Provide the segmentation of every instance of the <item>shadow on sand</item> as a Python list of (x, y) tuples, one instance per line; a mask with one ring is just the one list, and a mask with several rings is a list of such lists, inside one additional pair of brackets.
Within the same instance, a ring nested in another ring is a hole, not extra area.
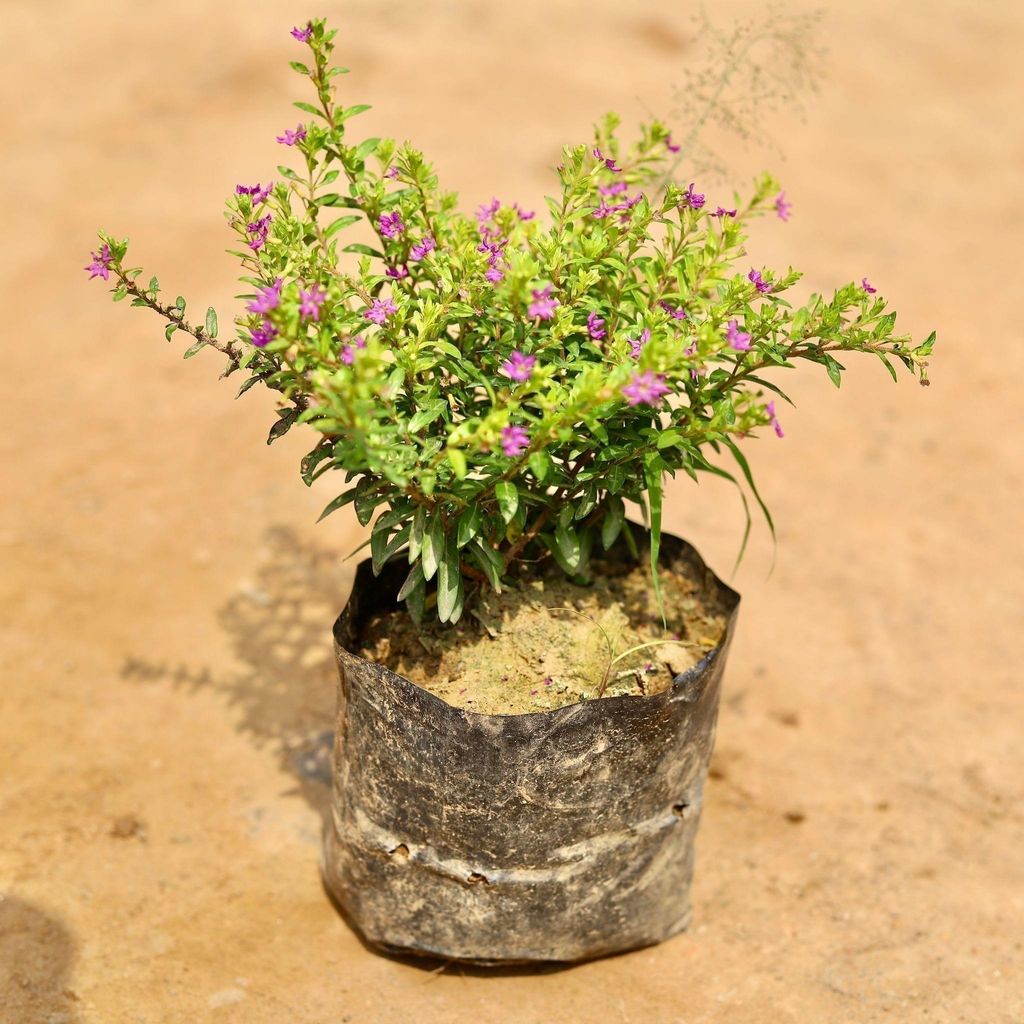
[(33, 903), (11, 895), (0, 895), (0, 1019), (20, 1024), (38, 1021), (56, 1024), (78, 1024), (80, 1018), (76, 1008), (79, 998), (70, 987), (70, 970), (76, 947), (72, 934), (60, 920)]
[(188, 691), (213, 690), (241, 711), (240, 728), (260, 746), (271, 746), (284, 769), (296, 779), (295, 791), (322, 817), (328, 813), (332, 742), (337, 674), (332, 645), (331, 625), (347, 599), (355, 563), (343, 563), (337, 552), (312, 545), (286, 527), (272, 527), (266, 537), (267, 556), (253, 578), (217, 612), (218, 621), (230, 641), (238, 669), (215, 673), (209, 667), (183, 662), (177, 665), (128, 656), (121, 676), (141, 682), (170, 681), (174, 687)]

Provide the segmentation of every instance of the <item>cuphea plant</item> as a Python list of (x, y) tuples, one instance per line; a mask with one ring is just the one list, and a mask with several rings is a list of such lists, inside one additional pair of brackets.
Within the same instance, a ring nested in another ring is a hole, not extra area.
[[(456, 622), (472, 587), (494, 586), (549, 555), (570, 576), (583, 576), (596, 545), (607, 547), (626, 529), (624, 500), (639, 504), (651, 527), (655, 588), (664, 476), (713, 473), (747, 485), (764, 510), (739, 443), (764, 427), (783, 437), (775, 402), (789, 399), (766, 375), (799, 359), (820, 363), (838, 387), (843, 352), (873, 353), (895, 378), (900, 363), (927, 384), (926, 363), (935, 335), (919, 344), (894, 333), (895, 317), (865, 278), (793, 307), (784, 296), (801, 275), (751, 265), (743, 247), (745, 222), (768, 211), (786, 220), (791, 206), (770, 175), (758, 180), (746, 202), (735, 196), (724, 206), (668, 178), (680, 155), (665, 125), (653, 120), (629, 147), (619, 140), (615, 115), (604, 117), (591, 144), (566, 147), (546, 218), (496, 199), (467, 216), (417, 150), (382, 138), (350, 141), (349, 123), (367, 107), (337, 105), (334, 79), (347, 70), (330, 64), (335, 34), (319, 18), (291, 33), (309, 52), (291, 66), (312, 84), (316, 102), (295, 103), (308, 119), (277, 137), (299, 159), (274, 183), (237, 186), (226, 207), (249, 295), (232, 340), (220, 339), (213, 309), (200, 327), (187, 321), (185, 300), (162, 303), (158, 281), (126, 265), (127, 243), (105, 235), (87, 270), (111, 283), (114, 299), (149, 307), (165, 318), (167, 338), (181, 330), (196, 339), (185, 358), (209, 345), (229, 357), (225, 373), (249, 371), (240, 393), (261, 382), (283, 396), (271, 442), (297, 423), (311, 424), (321, 436), (301, 466), (307, 485), (330, 469), (343, 471), (346, 487), (323, 514), (352, 502), (362, 525), (373, 523), (370, 544), (374, 567), (405, 554), (411, 569), (400, 596), (417, 619), (433, 604), (441, 621)], [(739, 480), (719, 462), (724, 457), (738, 465)]]

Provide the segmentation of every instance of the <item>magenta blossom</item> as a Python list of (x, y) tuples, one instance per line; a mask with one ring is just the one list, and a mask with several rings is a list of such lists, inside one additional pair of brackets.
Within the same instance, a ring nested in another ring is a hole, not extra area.
[(313, 285), (309, 290), (300, 290), (300, 301), (299, 310), (300, 316), (319, 321), (320, 311), (326, 297), (326, 292), (317, 285)]
[(396, 280), (401, 280), (409, 277), (410, 273), (407, 264), (388, 266), (385, 271), (386, 276)]
[(503, 280), (505, 275), (503, 270), (496, 265), (491, 265), (484, 275), (487, 280), (495, 284)]
[(638, 339), (631, 338), (627, 339), (631, 348), (631, 355), (633, 359), (639, 359), (643, 348), (650, 339), (651, 333), (649, 329), (644, 328)]
[(526, 430), (520, 426), (507, 426), (502, 429), (501, 436), (501, 444), (503, 452), (507, 457), (515, 457), (521, 455), (529, 445), (529, 436)]
[(513, 208), (516, 212), (520, 221), (529, 221), (535, 219), (535, 211), (524, 210), (518, 203), (514, 203)]
[(552, 297), (553, 286), (549, 285), (539, 290), (532, 290), (533, 300), (528, 308), (528, 315), (543, 320), (551, 320), (554, 316), (555, 310), (560, 303), (558, 299)]
[(681, 204), (695, 210), (701, 209), (705, 204), (705, 195), (694, 192), (694, 183), (690, 182), (688, 189), (682, 196)]
[(384, 177), (390, 179), (397, 179), (399, 176), (399, 170), (397, 166), (391, 165), (384, 174)]
[(355, 361), (357, 350), (364, 350), (367, 346), (367, 341), (361, 336), (356, 336), (352, 339), (352, 343), (343, 346), (340, 353), (340, 357), (343, 363), (347, 365), (352, 365)]
[(255, 328), (251, 329), (251, 334), (250, 341), (255, 347), (262, 348), (274, 339), (278, 333), (276, 328), (265, 319), (260, 325)]
[(500, 372), (515, 382), (524, 382), (530, 379), (537, 358), (532, 355), (525, 355), (518, 351), (513, 351), (508, 359), (502, 364)]
[(772, 401), (766, 404), (765, 410), (769, 417), (770, 424), (773, 428), (778, 438), (784, 438), (784, 433), (775, 411), (775, 403)]
[(381, 235), (389, 239), (393, 239), (399, 236), (404, 230), (405, 226), (401, 216), (400, 212), (396, 211), (392, 213), (384, 213), (380, 215), (378, 222), (378, 227)]
[(873, 287), (865, 276), (862, 280), (861, 285), (865, 292), (869, 294), (873, 294), (877, 292), (877, 288)]
[(635, 373), (629, 384), (622, 388), (622, 393), (631, 407), (641, 404), (655, 405), (661, 397), (669, 392), (664, 376), (649, 370), (640, 373)]
[(710, 215), (718, 218), (731, 217), (735, 218), (737, 214), (737, 209), (728, 210), (721, 206), (718, 206), (716, 210)]
[(601, 195), (608, 196), (613, 196), (621, 194), (627, 191), (629, 186), (625, 181), (619, 181), (607, 186), (599, 186), (598, 190)]
[(414, 261), (419, 261), (436, 248), (436, 242), (432, 235), (425, 235), (419, 242), (414, 244), (410, 250), (410, 259)]
[(671, 134), (668, 134), (665, 140), (666, 148), (673, 153), (679, 153), (682, 145), (673, 143)]
[(271, 215), (269, 214), (247, 225), (246, 230), (248, 234), (254, 236), (249, 240), (248, 244), (251, 249), (258, 252), (266, 243), (269, 233), (269, 226), (271, 222)]
[(252, 203), (254, 207), (261, 204), (267, 200), (273, 188), (273, 180), (264, 187), (261, 187), (258, 183), (253, 186), (247, 186), (240, 184), (236, 185), (235, 191), (238, 196), (247, 195), (252, 197)]
[(728, 322), (726, 338), (729, 344), (734, 350), (741, 351), (748, 351), (751, 347), (751, 334), (739, 330), (738, 322), (735, 318)]
[(482, 204), (478, 209), (476, 213), (476, 219), (482, 224), (491, 219), (497, 214), (500, 209), (500, 202), (498, 198), (494, 197), (490, 204)]
[(589, 312), (587, 320), (587, 327), (589, 335), (593, 340), (601, 340), (606, 337), (605, 320), (598, 315), (597, 312)]
[(659, 307), (671, 316), (674, 320), (683, 320), (687, 318), (686, 310), (682, 306), (675, 307), (669, 302), (663, 300), (658, 303)]
[(595, 147), (593, 151), (593, 155), (599, 162), (603, 162), (607, 169), (615, 173), (620, 173), (623, 169), (617, 165), (613, 157), (606, 158), (603, 154), (600, 148)]
[(379, 325), (383, 325), (392, 314), (396, 313), (398, 308), (391, 299), (379, 299), (374, 299), (370, 308), (364, 312), (365, 318), (370, 321)]
[(306, 129), (303, 125), (299, 124), (295, 130), (286, 129), (281, 136), (276, 137), (277, 142), (284, 145), (293, 146), (298, 142), (306, 139), (307, 135)]
[(260, 289), (256, 298), (247, 305), (247, 310), (252, 313), (261, 314), (267, 314), (279, 305), (283, 283), (282, 279), (278, 276), (272, 284)]
[(755, 285), (756, 289), (759, 293), (767, 293), (772, 291), (772, 285), (764, 280), (760, 271), (752, 268), (748, 274), (748, 279)]
[(303, 28), (293, 27), (290, 34), (297, 40), (301, 42), (309, 42), (312, 35), (312, 27), (311, 23), (309, 23)]
[(780, 220), (785, 221), (789, 221), (791, 214), (792, 204), (784, 198), (786, 194), (784, 190), (775, 198), (774, 202), (776, 213)]
[(82, 269), (88, 270), (90, 275), (89, 280), (99, 277), (105, 281), (109, 280), (110, 266), (112, 259), (112, 253), (108, 244), (104, 243), (101, 247), (100, 251), (91, 253), (91, 263)]

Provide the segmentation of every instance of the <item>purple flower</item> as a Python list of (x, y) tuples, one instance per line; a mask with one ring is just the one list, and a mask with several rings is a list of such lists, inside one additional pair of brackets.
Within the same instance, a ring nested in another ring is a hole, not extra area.
[(876, 288), (872, 286), (865, 276), (862, 280), (861, 285), (865, 292), (869, 294), (873, 294), (877, 292)]
[(283, 146), (294, 146), (296, 142), (301, 142), (306, 136), (306, 130), (301, 124), (293, 131), (289, 128), (285, 128), (283, 135), (278, 135), (277, 140)]
[(727, 210), (723, 206), (718, 206), (716, 210), (710, 215), (718, 218), (731, 217), (735, 218), (737, 214), (737, 209)]
[(535, 211), (527, 211), (520, 207), (518, 203), (514, 203), (512, 208), (516, 211), (520, 221), (529, 221), (535, 218)]
[(592, 216), (596, 219), (602, 219), (616, 213), (620, 214), (620, 219), (626, 222), (629, 218), (629, 213), (643, 198), (642, 192), (629, 199), (621, 201), (616, 204), (609, 204), (603, 197), (598, 206), (592, 212)]
[(613, 196), (621, 194), (627, 191), (629, 186), (625, 181), (619, 181), (607, 186), (599, 186), (598, 190), (601, 195), (606, 196)]
[(385, 272), (387, 276), (393, 279), (400, 280), (407, 278), (410, 273), (407, 264), (402, 264), (401, 266), (397, 265), (387, 267)]
[(256, 299), (250, 302), (246, 307), (249, 312), (259, 314), (267, 314), (279, 305), (283, 280), (278, 276), (273, 284), (260, 289)]
[(769, 417), (770, 424), (773, 428), (778, 438), (784, 438), (784, 433), (775, 411), (775, 403), (772, 401), (766, 404), (765, 410)]
[(300, 301), (299, 310), (300, 316), (309, 318), (313, 320), (319, 320), (320, 310), (326, 298), (326, 292), (317, 285), (313, 285), (309, 290), (300, 290)]
[(504, 279), (504, 273), (497, 265), (491, 265), (484, 275), (487, 280), (496, 284)]
[(606, 158), (598, 147), (594, 147), (593, 154), (598, 161), (603, 162), (607, 169), (615, 173), (620, 173), (623, 169), (617, 165), (613, 157)]
[(649, 329), (644, 328), (637, 339), (631, 338), (627, 339), (631, 347), (631, 355), (633, 359), (639, 359), (643, 348), (649, 340), (651, 333)]
[(269, 226), (271, 222), (271, 215), (268, 214), (263, 217), (247, 225), (246, 229), (247, 233), (254, 236), (248, 243), (250, 248), (254, 251), (259, 251), (266, 243), (269, 233)]
[(628, 405), (635, 406), (642, 403), (654, 406), (660, 398), (669, 392), (664, 376), (648, 370), (641, 373), (635, 373), (630, 383), (622, 388), (622, 394), (627, 400)]
[(587, 327), (589, 335), (593, 340), (601, 340), (606, 337), (605, 320), (599, 316), (595, 311), (588, 314), (587, 323)]
[(705, 195), (694, 192), (694, 183), (691, 182), (687, 190), (682, 197), (681, 204), (695, 210), (701, 209), (705, 204)]
[(751, 347), (751, 335), (739, 330), (738, 322), (735, 318), (728, 322), (726, 338), (729, 344), (734, 350), (741, 351), (748, 351)]
[(410, 258), (414, 261), (419, 261), (436, 248), (436, 242), (432, 235), (426, 235), (417, 243), (413, 245), (410, 251)]
[(558, 299), (552, 297), (553, 285), (548, 285), (544, 289), (532, 291), (533, 300), (528, 308), (528, 315), (545, 321), (553, 318), (556, 307), (560, 304)]
[(252, 194), (252, 201), (254, 206), (264, 203), (270, 195), (274, 185), (274, 181), (270, 181), (264, 188), (260, 188), (258, 184), (253, 188)]
[(389, 239), (393, 239), (399, 236), (404, 230), (405, 226), (402, 220), (400, 212), (396, 211), (392, 213), (384, 213), (380, 215), (378, 222), (378, 227), (381, 235)]
[(500, 208), (500, 202), (495, 196), (489, 204), (482, 204), (478, 209), (476, 213), (476, 218), (480, 224), (482, 224), (492, 219), (496, 215)]
[(384, 175), (385, 178), (393, 179), (397, 179), (399, 176), (399, 170), (397, 166), (391, 165), (387, 170)]
[(665, 143), (668, 150), (673, 153), (678, 153), (681, 149), (681, 145), (673, 143), (671, 133), (666, 136)]
[(307, 23), (306, 27), (302, 28), (297, 27), (293, 27), (290, 34), (297, 40), (301, 42), (309, 42), (312, 35), (312, 27), (311, 23)]
[(658, 303), (659, 307), (671, 316), (674, 320), (683, 320), (687, 318), (686, 310), (682, 306), (675, 307), (669, 302), (663, 300)]
[(772, 289), (772, 285), (764, 280), (760, 271), (752, 268), (748, 274), (748, 279), (755, 285), (756, 289), (759, 293), (769, 293)]
[(82, 269), (88, 270), (90, 275), (89, 280), (99, 277), (105, 281), (109, 281), (110, 266), (112, 259), (112, 253), (108, 244), (104, 243), (99, 252), (91, 252), (91, 263)]
[(370, 321), (379, 325), (383, 325), (387, 321), (388, 317), (396, 312), (398, 308), (391, 299), (378, 299), (373, 300), (371, 307), (363, 313), (365, 318)]
[(529, 445), (529, 436), (526, 430), (520, 426), (507, 426), (502, 429), (501, 436), (501, 443), (504, 454), (509, 457), (515, 457), (521, 454)]
[(774, 202), (776, 213), (780, 220), (784, 221), (788, 221), (791, 214), (792, 204), (785, 199), (785, 190), (776, 197)]
[(363, 350), (368, 346), (363, 336), (355, 336), (352, 340), (352, 344), (347, 344), (343, 346), (340, 353), (340, 357), (343, 363), (347, 365), (352, 365), (355, 361), (357, 350)]
[(260, 348), (264, 347), (275, 338), (278, 332), (276, 328), (265, 319), (259, 326), (251, 329), (251, 336), (250, 341), (256, 347)]
[(508, 359), (502, 364), (500, 372), (515, 382), (524, 382), (529, 380), (537, 358), (532, 355), (525, 355), (518, 351), (513, 351)]

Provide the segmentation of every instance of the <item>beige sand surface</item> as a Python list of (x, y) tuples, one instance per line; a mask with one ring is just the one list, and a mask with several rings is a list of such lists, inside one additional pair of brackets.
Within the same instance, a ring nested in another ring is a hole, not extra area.
[[(838, 392), (811, 371), (789, 382), (801, 405), (785, 414), (786, 441), (767, 438), (751, 452), (781, 527), (776, 572), (764, 531), (734, 583), (745, 593), (700, 841), (693, 930), (657, 948), (563, 971), (488, 976), (425, 970), (368, 953), (323, 897), (317, 871), (323, 765), (309, 752), (330, 724), (334, 689), (328, 627), (346, 595), (359, 527), (341, 514), (314, 528), (329, 489), (305, 490), (298, 478), (299, 436), (265, 449), (272, 400), (256, 393), (233, 405), (212, 352), (184, 364), (146, 313), (113, 306), (81, 270), (96, 225), (134, 238), (136, 255), (171, 289), (227, 312), (235, 285), (219, 203), (236, 180), (260, 179), (278, 159), (273, 135), (294, 121), (289, 27), (310, 12), (299, 2), (2, 0), (3, 366), (4, 370), (0, 734), (0, 1020), (5, 1024), (266, 1024), (680, 1024), (774, 1022), (1019, 1022), (1024, 1020), (1024, 850), (1020, 675), (1022, 478), (1021, 188), (1024, 9), (1017, 0), (910, 0), (828, 4), (828, 75), (805, 123), (787, 115), (773, 123), (790, 159), (779, 166), (796, 209), (790, 225), (766, 224), (755, 241), (758, 261), (800, 264), (815, 288), (869, 274), (917, 334), (940, 328), (932, 389), (893, 386), (878, 365), (860, 365)], [(318, 9), (342, 19), (353, 100), (376, 102), (365, 127), (416, 139), (470, 204), (496, 195), (538, 202), (561, 141), (585, 137), (591, 118), (606, 108), (662, 107), (692, 50), (687, 2), (323, 0)], [(727, 572), (742, 516), (729, 489), (677, 481), (667, 496), (667, 523)], [(742, 182), (763, 158), (737, 150), (731, 160)]]

